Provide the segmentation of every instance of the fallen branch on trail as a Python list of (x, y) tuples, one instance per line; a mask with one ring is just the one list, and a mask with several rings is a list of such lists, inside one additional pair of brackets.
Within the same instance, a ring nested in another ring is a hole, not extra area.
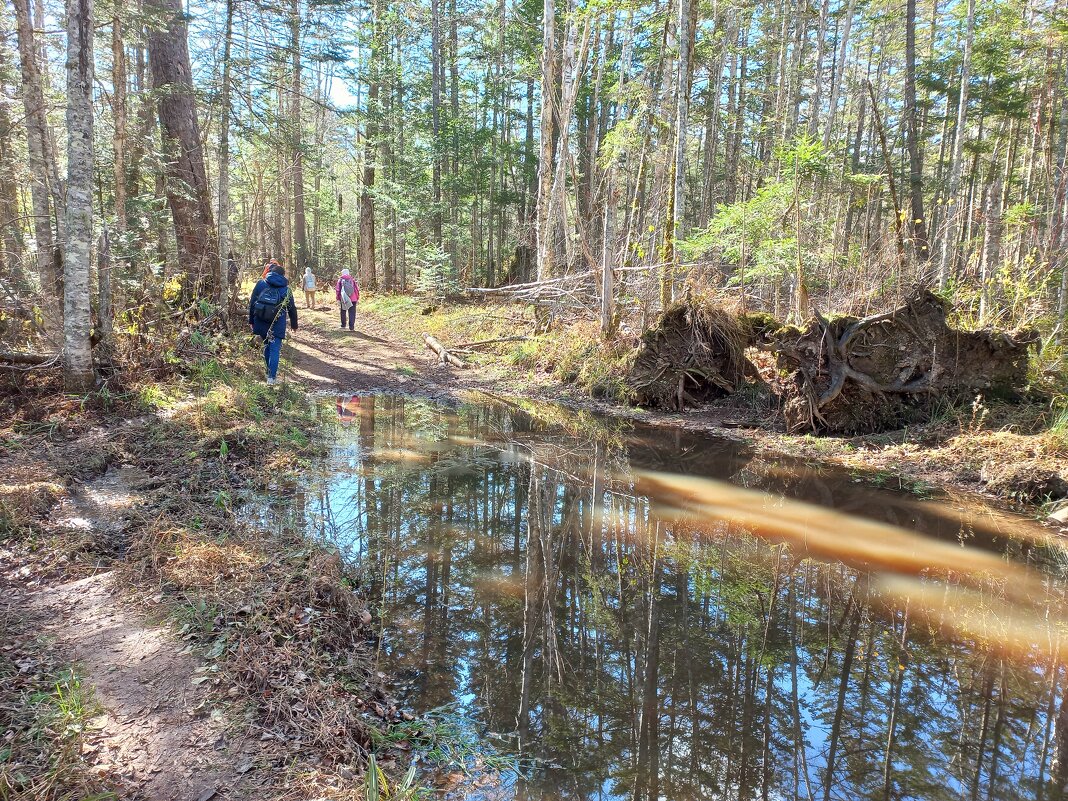
[(457, 357), (450, 353), (448, 349), (439, 341), (428, 333), (424, 333), (423, 336), (426, 347), (437, 355), (442, 364), (448, 364), (459, 368), (463, 368), (467, 365)]
[(457, 352), (463, 349), (471, 349), (496, 344), (521, 341), (527, 341), (531, 338), (527, 336), (518, 335), (512, 336), (463, 343), (452, 349)]

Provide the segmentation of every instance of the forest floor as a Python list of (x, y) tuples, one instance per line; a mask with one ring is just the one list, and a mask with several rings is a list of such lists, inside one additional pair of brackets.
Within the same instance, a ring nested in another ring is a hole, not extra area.
[[(308, 394), (395, 392), (452, 403), (486, 397), (521, 398), (741, 439), (766, 455), (787, 454), (841, 465), (870, 480), (892, 474), (901, 484), (964, 489), (1015, 503), (1036, 516), (1052, 511), (1039, 505), (1067, 478), (1068, 436), (1055, 425), (1043, 424), (1041, 403), (955, 411), (924, 427), (864, 437), (798, 437), (776, 430), (767, 400), (744, 394), (683, 415), (652, 412), (593, 398), (558, 370), (573, 353), (589, 355), (596, 340), (586, 329), (564, 329), (545, 342), (529, 338), (471, 350), (468, 369), (445, 368), (422, 344), (423, 330), (452, 345), (529, 333), (531, 321), (515, 308), (486, 305), (425, 311), (412, 299), (372, 298), (360, 306), (355, 332), (338, 327), (333, 304), (301, 313), (301, 328), (287, 340), (282, 387), (266, 388), (256, 345), (242, 337), (216, 339), (211, 347), (172, 366), (82, 398), (64, 395), (53, 378), (14, 378), (0, 395), (0, 727), (0, 797), (20, 801), (84, 797), (160, 801), (362, 799), (363, 749), (377, 742), (384, 760), (402, 771), (418, 732), (387, 695), (388, 685), (366, 657), (375, 634), (358, 583), (336, 556), (296, 532), (265, 528), (255, 511), (321, 452)], [(392, 752), (387, 733), (399, 728), (402, 749)]]
[[(947, 489), (984, 496), (1042, 519), (1055, 514), (1057, 524), (1068, 526), (1063, 499), (1068, 495), (1068, 413), (1041, 399), (1019, 404), (976, 404), (970, 408), (947, 408), (929, 423), (884, 433), (850, 436), (794, 435), (783, 430), (771, 398), (745, 392), (680, 414), (642, 409), (594, 396), (581, 386), (584, 370), (590, 370), (597, 335), (589, 326), (566, 326), (547, 336), (533, 337), (533, 318), (520, 307), (485, 303), (429, 307), (408, 296), (369, 296), (358, 307), (356, 332), (340, 328), (333, 303), (306, 314), (303, 325), (291, 344), (292, 378), (314, 390), (348, 392), (392, 391), (435, 398), (460, 398), (479, 392), (493, 396), (520, 397), (667, 426), (676, 426), (743, 441), (771, 458), (782, 455), (838, 465), (883, 484), (889, 476), (903, 486)], [(445, 368), (423, 344), (422, 332), (430, 332), (451, 348), (474, 341), (528, 335), (526, 339), (504, 342), (463, 355), (467, 369)]]
[[(300, 387), (265, 387), (258, 351), (239, 338), (218, 338), (209, 353), (176, 375), (171, 367), (83, 397), (63, 394), (54, 375), (7, 376), (0, 397), (0, 765), (0, 798), (21, 801), (81, 798), (156, 801), (362, 799), (366, 749), (375, 737), (412, 718), (396, 708), (371, 662), (374, 631), (355, 576), (334, 553), (295, 531), (263, 524), (262, 508), (320, 449), (315, 411)], [(379, 749), (385, 764), (405, 758), (387, 743)]]

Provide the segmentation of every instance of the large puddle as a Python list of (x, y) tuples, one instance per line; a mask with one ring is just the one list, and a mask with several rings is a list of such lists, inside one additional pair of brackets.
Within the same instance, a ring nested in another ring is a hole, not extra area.
[(311, 471), (298, 500), (299, 526), (335, 544), (371, 580), (384, 624), (381, 669), (402, 679), (404, 700), (418, 711), (453, 704), (538, 767), (522, 778), (480, 793), (487, 798), (548, 799), (1051, 799), (1068, 769), (1068, 705), (1058, 722), (1066, 682), (1060, 664), (1064, 624), (1065, 552), (1027, 521), (952, 497), (907, 495), (893, 476), (856, 477), (840, 471), (760, 458), (739, 443), (676, 431), (532, 415), (505, 404), (469, 405), (453, 410), (401, 397), (346, 397), (329, 404), (339, 419), (335, 448), (321, 471)]

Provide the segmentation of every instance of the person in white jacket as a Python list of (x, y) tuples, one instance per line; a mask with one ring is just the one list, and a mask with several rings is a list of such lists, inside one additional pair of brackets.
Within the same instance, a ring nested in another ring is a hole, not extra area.
[(310, 309), (315, 307), (315, 296), (317, 288), (316, 279), (310, 267), (306, 267), (302, 280), (302, 285), (304, 290), (306, 307)]

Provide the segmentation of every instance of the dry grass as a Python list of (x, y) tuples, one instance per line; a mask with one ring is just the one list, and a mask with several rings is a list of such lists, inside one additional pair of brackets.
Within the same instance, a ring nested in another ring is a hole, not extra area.
[(4, 588), (0, 588), (8, 598), (0, 607), (0, 719), (0, 799), (7, 801), (101, 801), (118, 797), (105, 778), (91, 772), (82, 754), (85, 727), (95, 710), (91, 694), (83, 685), (75, 669), (57, 661), (48, 645), (28, 632), (25, 619)]
[[(308, 398), (287, 385), (267, 389), (259, 379), (258, 353), (237, 352), (228, 357), (213, 356), (190, 365), (167, 385), (130, 383), (121, 397), (91, 397), (78, 406), (51, 394), (55, 387), (43, 380), (39, 397), (26, 387), (0, 398), (6, 415), (5, 469), (0, 475), (0, 540), (8, 540), (0, 556), (13, 563), (10, 573), (44, 575), (46, 570), (25, 560), (34, 553), (50, 572), (73, 578), (77, 551), (92, 555), (84, 561), (113, 568), (127, 592), (171, 617), (183, 638), (200, 645), (214, 664), (205, 674), (219, 698), (290, 755), (292, 764), (351, 765), (358, 773), (371, 742), (370, 730), (401, 718), (369, 665), (370, 617), (354, 579), (336, 555), (294, 533), (265, 530), (237, 514), (241, 499), (260, 493), (322, 450), (313, 435), (316, 424)], [(58, 500), (69, 504), (74, 480), (91, 484), (118, 465), (142, 478), (129, 491), (135, 502), (116, 513), (121, 543), (100, 543), (92, 530), (83, 542), (53, 536), (50, 520)], [(29, 795), (10, 795), (14, 773), (1, 773), (8, 785), (0, 798), (66, 798), (42, 789), (52, 770), (45, 761), (30, 768), (19, 786), (37, 788)], [(47, 754), (67, 748), (62, 734), (27, 721), (9, 729), (41, 737)], [(7, 685), (0, 692), (8, 711), (13, 703)], [(337, 786), (359, 788), (359, 776)], [(6, 467), (20, 464), (30, 470), (16, 474)], [(74, 795), (91, 799), (93, 790)]]

